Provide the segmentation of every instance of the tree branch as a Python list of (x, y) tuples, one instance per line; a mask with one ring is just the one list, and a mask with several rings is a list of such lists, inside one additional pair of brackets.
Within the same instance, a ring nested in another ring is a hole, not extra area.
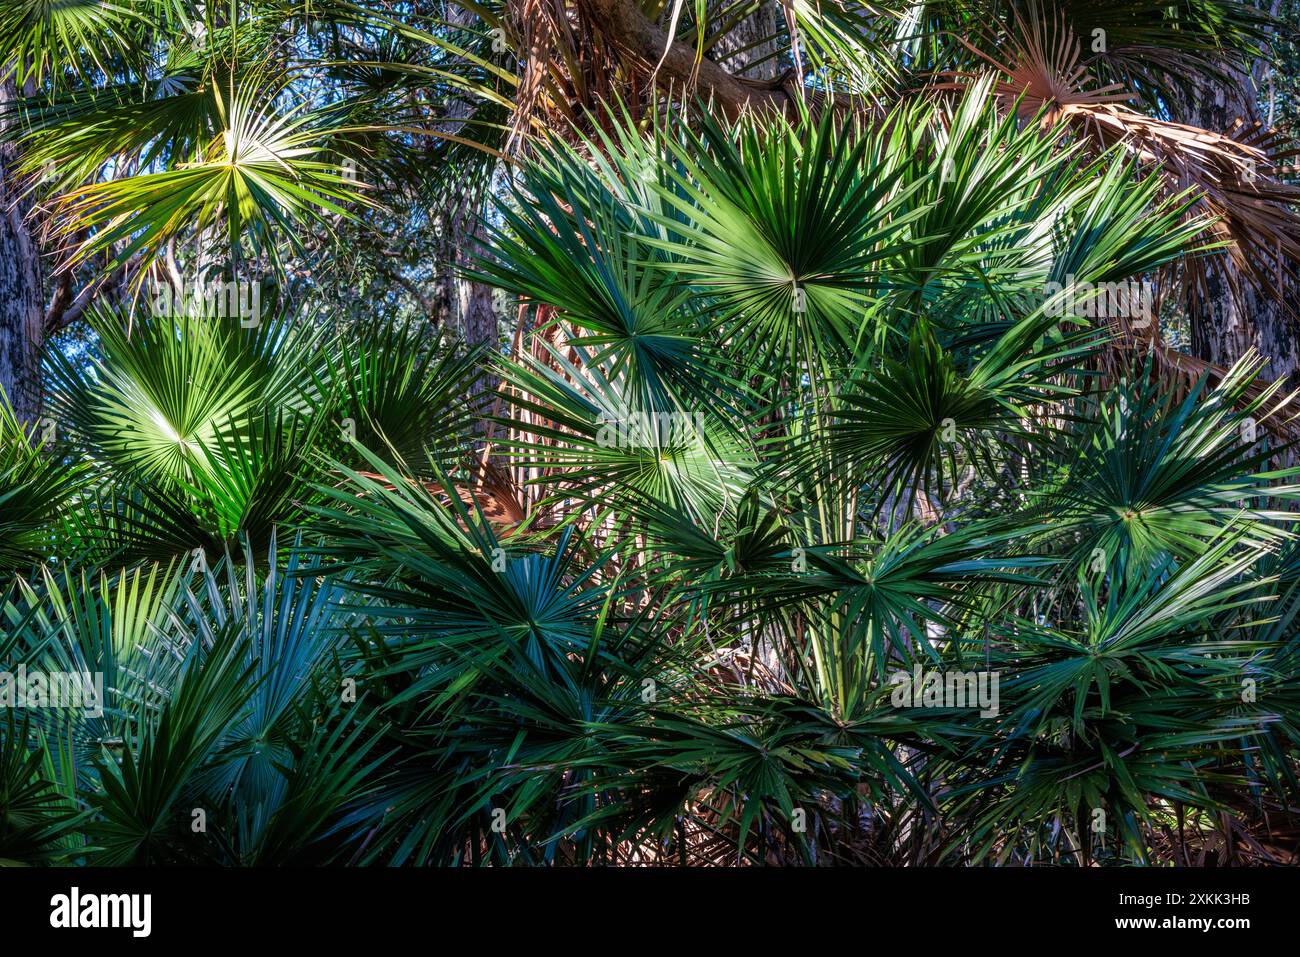
[(669, 46), (668, 35), (648, 18), (633, 0), (582, 0), (593, 26), (629, 54), (643, 61), (648, 69), (663, 58), (658, 70), (660, 78), (667, 78), (684, 88), (695, 85), (705, 99), (711, 99), (729, 116), (733, 117), (746, 110), (774, 109), (783, 114), (793, 110), (797, 91), (790, 88), (796, 81), (789, 74), (774, 81), (754, 81), (734, 76), (716, 63), (706, 58), (696, 64), (694, 47), (674, 41)]
[(71, 296), (71, 270), (65, 270), (60, 276), (60, 284), (53, 297), (44, 319), (44, 328), (46, 337), (56, 335), (80, 319), (99, 291), (106, 286), (114, 284), (125, 272), (129, 264), (129, 261), (118, 266), (110, 273), (84, 287), (74, 300)]

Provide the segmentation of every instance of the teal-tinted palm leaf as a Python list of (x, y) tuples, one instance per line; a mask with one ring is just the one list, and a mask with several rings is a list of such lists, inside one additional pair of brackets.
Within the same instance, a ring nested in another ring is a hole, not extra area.
[[(1217, 808), (1214, 787), (1232, 783), (1238, 770), (1221, 768), (1214, 749), (1230, 741), (1255, 739), (1271, 721), (1267, 709), (1241, 705), (1242, 678), (1266, 650), (1232, 619), (1269, 614), (1253, 599), (1255, 554), (1241, 552), (1242, 532), (1234, 531), (1209, 544), (1201, 556), (1180, 569), (1150, 572), (1102, 598), (1089, 588), (1081, 597), (1089, 609), (1086, 627), (1079, 631), (1029, 622), (1010, 624), (994, 639), (992, 668), (1001, 674), (1002, 715), (997, 721), (1017, 733), (988, 752), (1006, 773), (957, 803), (983, 804), (968, 835), (980, 845), (980, 856), (994, 852), (1009, 821), (1037, 832), (1030, 845), (1037, 846), (1050, 826), (1084, 829), (1073, 836), (1075, 863), (1100, 854), (1107, 839), (1112, 854), (1121, 846), (1140, 859), (1146, 854), (1141, 828), (1150, 825), (1152, 799), (1206, 808)], [(1094, 832), (1093, 819), (1106, 825)]]
[(50, 756), (25, 717), (20, 723), (13, 710), (7, 708), (0, 730), (0, 866), (47, 864), (57, 863), (65, 852), (64, 839), (77, 820), (76, 809), (59, 787)]
[(1139, 569), (1167, 554), (1189, 559), (1204, 551), (1206, 543), (1238, 515), (1247, 520), (1250, 537), (1255, 543), (1280, 542), (1291, 519), (1286, 503), (1296, 498), (1295, 469), (1272, 470), (1264, 423), (1273, 413), (1278, 384), (1251, 396), (1247, 392), (1259, 366), (1247, 356), (1212, 390), (1203, 379), (1181, 402), (1159, 391), (1150, 378), (1150, 366), (1134, 369), (1134, 377), (1121, 382), (1114, 397), (1103, 397), (1091, 423), (1083, 426), (1058, 475), (1039, 486), (1038, 494), (1049, 504), (1034, 511), (1051, 521), (1056, 531), (1068, 529), (1080, 536), (1073, 552), (1079, 565), (1091, 563), (1094, 572), (1122, 573), (1131, 565)]
[[(620, 376), (613, 361), (600, 362), (588, 351), (581, 366), (555, 350), (547, 363), (528, 360), (503, 367), (503, 378), (519, 389), (515, 407), (528, 410), (539, 421), (522, 436), (503, 444), (522, 461), (545, 460), (552, 470), (542, 480), (554, 497), (616, 502), (642, 494), (670, 505), (684, 507), (700, 515), (713, 514), (723, 500), (738, 495), (755, 463), (754, 454), (722, 406), (691, 403), (646, 404), (636, 388), (637, 378), (629, 368)], [(735, 393), (737, 404), (748, 402), (748, 395)]]
[(93, 761), (105, 753), (118, 754), (139, 728), (153, 719), (176, 681), (179, 663), (190, 643), (189, 634), (170, 617), (179, 589), (175, 566), (154, 566), (100, 573), (44, 570), (40, 578), (19, 588), (13, 598), (0, 606), (4, 632), (12, 637), (3, 665), (11, 673), (21, 664), (38, 671), (78, 676), (79, 696), (31, 712), (46, 740), (62, 775), (84, 784), (93, 778)]
[(248, 664), (247, 645), (238, 628), (230, 627), (209, 650), (194, 644), (178, 684), (155, 720), (141, 728), (131, 748), (124, 750), (120, 763), (108, 758), (100, 764), (101, 791), (94, 796), (95, 819), (87, 827), (91, 861), (101, 865), (185, 863), (204, 859), (209, 854), (202, 849), (203, 835), (192, 827), (194, 819), (191, 808), (178, 803), (212, 748), (241, 713), (256, 686), (254, 667)]
[(39, 441), (47, 424), (53, 425), (57, 439), (57, 423), (52, 419), (43, 424), (26, 427), (19, 423), (4, 396), (0, 393), (0, 574), (24, 571), (40, 560), (51, 543), (50, 535), (84, 479), (86, 471), (80, 464), (63, 460), (58, 454), (42, 452)]

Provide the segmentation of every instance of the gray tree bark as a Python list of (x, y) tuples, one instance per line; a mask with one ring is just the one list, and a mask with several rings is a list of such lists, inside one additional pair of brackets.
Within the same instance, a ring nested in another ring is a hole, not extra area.
[[(472, 267), (475, 253), (483, 248), (486, 237), (480, 217), (486, 200), (484, 183), (462, 182), (449, 189), (436, 214), (441, 224), (439, 259), (434, 298), (436, 307), (450, 327), (455, 328), (464, 342), (472, 348), (485, 344), (495, 346), (498, 340), (498, 318), (494, 312), (492, 289), (484, 284), (467, 280), (458, 275), (461, 269)], [(445, 127), (448, 132), (459, 132), (474, 113), (475, 107), (467, 101), (458, 100), (449, 105)], [(468, 26), (477, 22), (477, 15), (451, 2), (447, 8), (447, 20), (452, 23)]]
[(482, 249), (487, 238), (480, 217), (485, 197), (481, 188), (471, 185), (458, 187), (447, 195), (437, 213), (441, 225), (439, 241), (439, 263), (434, 295), (435, 308), (458, 333), (461, 339), (470, 347), (496, 343), (498, 336), (497, 317), (493, 309), (492, 289), (484, 284), (467, 280), (458, 275), (458, 270), (472, 267), (476, 250)]
[[(31, 423), (39, 417), (41, 408), (41, 385), (40, 358), (44, 335), (43, 276), (38, 246), (26, 220), (31, 205), (21, 197), (16, 178), (18, 151), (15, 144), (3, 142), (0, 146), (0, 385), (21, 422)], [(11, 77), (0, 82), (0, 117), (6, 107), (19, 99), (17, 87)], [(6, 121), (0, 118), (0, 133), (4, 130)]]
[[(781, 65), (777, 57), (759, 61), (774, 54), (778, 46), (772, 38), (777, 34), (778, 15), (776, 0), (760, 0), (758, 8), (751, 13), (719, 39), (712, 52), (713, 58), (732, 73), (754, 80), (773, 80), (779, 75)], [(710, 0), (708, 10), (710, 17), (717, 17), (728, 7), (728, 0)]]
[[(1293, 320), (1287, 315), (1286, 298), (1294, 293), (1276, 289), (1255, 289), (1249, 281), (1240, 282), (1241, 294), (1234, 297), (1228, 280), (1234, 267), (1226, 255), (1217, 255), (1204, 264), (1205, 287), (1203, 296), (1192, 298), (1190, 311), (1192, 350), (1198, 357), (1221, 366), (1229, 366), (1252, 347), (1268, 361), (1261, 374), (1269, 380), (1284, 380), (1289, 388), (1300, 386), (1300, 349)], [(1256, 94), (1258, 74), (1267, 64), (1260, 59), (1252, 72), (1230, 70), (1231, 84), (1208, 79), (1199, 85), (1194, 101), (1184, 106), (1186, 121), (1215, 132), (1229, 132), (1239, 118), (1250, 124), (1262, 119)]]

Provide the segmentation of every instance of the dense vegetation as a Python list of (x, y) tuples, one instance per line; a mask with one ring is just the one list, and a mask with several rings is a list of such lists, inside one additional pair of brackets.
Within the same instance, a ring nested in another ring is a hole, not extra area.
[[(1202, 129), (1195, 111), (1292, 47), (1287, 25), (1244, 3), (767, 5), (347, 3), (17, 0), (0, 15), (5, 188), (36, 257), (38, 331), (7, 328), (13, 355), (0, 437), (0, 864), (1117, 864), (1295, 863), (1300, 852), (1300, 512), (1287, 352), (1300, 225), (1282, 156), (1293, 94), (1272, 83), (1276, 125)], [(60, 701), (31, 676), (85, 676), (82, 700)]]

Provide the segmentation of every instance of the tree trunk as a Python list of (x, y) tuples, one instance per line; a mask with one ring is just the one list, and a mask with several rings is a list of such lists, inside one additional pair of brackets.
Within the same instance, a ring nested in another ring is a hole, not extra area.
[(1238, 296), (1233, 296), (1228, 283), (1229, 270), (1233, 268), (1226, 256), (1220, 256), (1204, 264), (1205, 298), (1194, 298), (1191, 305), (1191, 346), (1195, 356), (1220, 366), (1229, 367), (1252, 347), (1267, 361), (1261, 373), (1266, 380), (1284, 379), (1287, 391), (1300, 386), (1300, 343), (1281, 303), (1271, 290), (1257, 290), (1246, 284)]
[[(438, 271), (435, 280), (435, 303), (449, 328), (455, 328), (463, 342), (471, 348), (486, 344), (494, 348), (499, 339), (498, 320), (493, 308), (492, 289), (484, 284), (466, 280), (458, 274), (461, 269), (472, 267), (475, 253), (483, 249), (486, 238), (481, 219), (485, 198), (485, 185), (470, 178), (450, 185), (436, 214), (441, 227)], [(456, 99), (449, 104), (442, 127), (449, 133), (459, 133), (467, 121), (473, 118), (476, 107), (468, 100)], [(473, 26), (478, 15), (453, 3), (447, 6), (447, 22), (463, 26)], [(491, 384), (480, 378), (478, 388), (487, 388)]]
[[(1267, 361), (1261, 375), (1268, 380), (1284, 380), (1289, 388), (1300, 386), (1300, 347), (1280, 289), (1255, 289), (1248, 279), (1241, 281), (1241, 296), (1232, 295), (1229, 279), (1233, 265), (1224, 253), (1204, 261), (1205, 288), (1202, 296), (1189, 296), (1192, 350), (1200, 358), (1221, 366), (1229, 366), (1253, 346)], [(1260, 119), (1252, 75), (1233, 69), (1228, 71), (1231, 83), (1208, 78), (1198, 85), (1196, 100), (1184, 107), (1189, 122), (1214, 132), (1229, 132), (1239, 117), (1249, 124)]]
[(448, 191), (437, 214), (440, 227), (438, 272), (435, 282), (435, 306), (450, 328), (456, 329), (461, 339), (470, 347), (486, 344), (495, 345), (498, 338), (498, 323), (493, 308), (492, 289), (484, 284), (467, 280), (458, 275), (458, 270), (472, 267), (475, 253), (483, 249), (486, 238), (480, 217), (484, 199), (483, 190), (477, 184), (457, 184)]
[[(760, 0), (759, 7), (718, 40), (712, 51), (713, 59), (735, 75), (757, 80), (773, 80), (781, 73), (781, 62), (773, 55), (777, 48), (775, 38), (778, 28), (776, 0)], [(710, 0), (709, 12), (710, 18), (717, 18), (728, 6), (727, 0)], [(772, 56), (760, 63), (761, 58)]]
[[(18, 152), (15, 143), (0, 143), (0, 386), (21, 422), (33, 422), (40, 416), (41, 402), (40, 356), (44, 335), (43, 281), (38, 247), (25, 219), (31, 205), (21, 198), (15, 181)], [(11, 77), (0, 82), (0, 117), (7, 106), (18, 99), (18, 91)], [(0, 133), (5, 129), (4, 121), (0, 119)]]

